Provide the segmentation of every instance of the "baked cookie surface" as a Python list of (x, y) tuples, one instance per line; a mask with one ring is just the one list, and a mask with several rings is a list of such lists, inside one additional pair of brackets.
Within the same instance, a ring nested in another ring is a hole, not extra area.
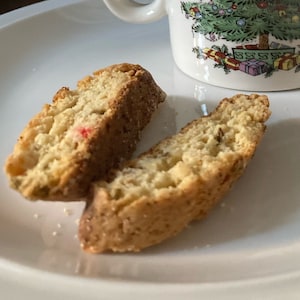
[(148, 151), (142, 154), (137, 158), (127, 162), (120, 170), (112, 171), (108, 180), (96, 182), (94, 186), (94, 191), (90, 198), (79, 224), (79, 236), (82, 248), (87, 252), (100, 253), (108, 250), (117, 252), (136, 251), (159, 243), (179, 233), (193, 220), (203, 218), (220, 200), (243, 173), (247, 165), (253, 156), (266, 128), (265, 124), (271, 113), (269, 109), (269, 102), (267, 96), (252, 94), (254, 95), (237, 95), (231, 98), (224, 99), (210, 115), (195, 120), (182, 129), (178, 134), (163, 140)]
[(121, 161), (130, 157), (134, 150), (139, 139), (140, 131), (148, 124), (159, 103), (165, 100), (166, 95), (155, 82), (149, 72), (138, 65), (124, 63), (111, 66), (97, 71), (78, 82), (77, 88), (73, 90), (63, 87), (54, 96), (52, 105), (46, 104), (40, 113), (33, 117), (21, 134), (14, 148), (13, 152), (6, 161), (5, 170), (10, 182), (11, 187), (20, 192), (25, 198), (32, 199), (72, 201), (85, 197), (91, 182), (104, 176), (110, 168), (118, 166)]

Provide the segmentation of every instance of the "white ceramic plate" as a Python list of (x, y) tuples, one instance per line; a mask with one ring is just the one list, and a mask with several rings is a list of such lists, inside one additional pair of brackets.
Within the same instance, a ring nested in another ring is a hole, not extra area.
[[(160, 299), (207, 299), (284, 299), (291, 299), (299, 293), (300, 253), (300, 135), (300, 94), (298, 90), (287, 92), (268, 93), (273, 113), (264, 139), (246, 173), (231, 192), (206, 220), (193, 224), (183, 233), (172, 239), (138, 254), (121, 254), (89, 255), (81, 251), (76, 235), (77, 225), (84, 203), (59, 203), (29, 202), (8, 187), (6, 179), (2, 171), (0, 177), (0, 299), (132, 299)], [(201, 115), (201, 104), (206, 104), (208, 110), (212, 110), (220, 99), (238, 92), (214, 87), (197, 82), (182, 74), (174, 65), (170, 50), (167, 19), (147, 25), (126, 24), (112, 16), (101, 1), (71, 1), (50, 0), (4, 15), (0, 17), (0, 56), (1, 60), (0, 87), (0, 138), (1, 142), (0, 161), (2, 166), (25, 123), (46, 103), (50, 102), (55, 92), (62, 86), (74, 88), (77, 80), (97, 69), (114, 63), (125, 62), (138, 63), (149, 69), (159, 84), (168, 94), (167, 103), (163, 104), (144, 133), (138, 151), (142, 151), (163, 137), (175, 132), (187, 122)]]

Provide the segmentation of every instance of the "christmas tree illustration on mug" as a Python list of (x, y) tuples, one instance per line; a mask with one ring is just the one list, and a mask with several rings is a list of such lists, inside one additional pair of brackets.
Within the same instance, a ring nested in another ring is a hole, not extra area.
[[(216, 68), (222, 68), (227, 74), (234, 70), (242, 71), (250, 75), (255, 76), (262, 74), (266, 77), (271, 76), (274, 71), (283, 70), (288, 71), (294, 69), (295, 73), (300, 71), (300, 53), (299, 49), (300, 45), (297, 45), (297, 50), (294, 42), (299, 39), (300, 44), (300, 0), (257, 0), (239, 1), (217, 0), (203, 1), (193, 1), (181, 2), (181, 9), (187, 19), (193, 19), (192, 28), (193, 35), (199, 34), (203, 36), (212, 43), (210, 47), (202, 48), (198, 45), (192, 49), (198, 58), (214, 60)], [(235, 46), (230, 49), (224, 41), (232, 42)], [(248, 41), (256, 41), (249, 44)]]

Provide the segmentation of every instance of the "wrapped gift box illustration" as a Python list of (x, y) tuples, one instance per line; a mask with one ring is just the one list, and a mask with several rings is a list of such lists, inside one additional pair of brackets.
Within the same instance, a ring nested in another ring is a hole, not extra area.
[(275, 60), (274, 63), (274, 67), (279, 69), (282, 70), (289, 70), (293, 68), (297, 65), (300, 64), (300, 54), (285, 54)]
[(257, 44), (249, 44), (245, 45), (239, 45), (235, 48), (239, 49), (243, 49), (254, 50), (259, 49)]
[(272, 42), (271, 43), (269, 47), (271, 49), (285, 49), (290, 48), (289, 46), (281, 43), (275, 42), (274, 41)]
[(244, 61), (240, 63), (239, 69), (244, 72), (250, 75), (255, 76), (262, 74), (266, 72), (267, 72), (268, 66), (264, 61), (260, 61), (255, 59), (249, 59), (251, 60)]
[(230, 57), (226, 57), (224, 60), (226, 65), (229, 69), (235, 70), (239, 70), (240, 66), (240, 63), (242, 63), (238, 60), (234, 58)]
[(223, 58), (224, 60), (226, 56), (225, 53), (209, 48), (204, 48), (202, 51), (207, 57), (212, 59), (217, 62), (220, 63)]

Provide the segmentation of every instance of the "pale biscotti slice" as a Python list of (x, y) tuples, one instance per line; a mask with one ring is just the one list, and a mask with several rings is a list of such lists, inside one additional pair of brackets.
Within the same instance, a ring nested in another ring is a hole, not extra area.
[(220, 199), (230, 188), (235, 181), (240, 177), (252, 156), (265, 131), (265, 123), (270, 114), (267, 96), (251, 95), (237, 95), (231, 98), (223, 100), (213, 113), (190, 123), (177, 134), (164, 140), (136, 159), (127, 162), (121, 170), (113, 171), (109, 180), (95, 183), (93, 193), (90, 200), (87, 204), (79, 225), (79, 236), (82, 248), (90, 253), (99, 253), (109, 250), (118, 252), (131, 251), (138, 251), (144, 248), (158, 243), (180, 232), (192, 221), (203, 217)]
[(121, 160), (129, 158), (135, 149), (141, 131), (146, 125), (160, 102), (164, 101), (166, 95), (155, 82), (150, 73), (138, 65), (124, 63), (111, 66), (100, 70), (78, 82), (77, 89), (62, 88), (55, 94), (52, 105), (45, 105), (40, 113), (32, 119), (23, 131), (12, 153), (7, 160), (5, 169), (10, 181), (10, 185), (28, 199), (58, 200), (77, 200), (86, 195), (91, 182), (104, 176), (110, 168), (117, 167)]

